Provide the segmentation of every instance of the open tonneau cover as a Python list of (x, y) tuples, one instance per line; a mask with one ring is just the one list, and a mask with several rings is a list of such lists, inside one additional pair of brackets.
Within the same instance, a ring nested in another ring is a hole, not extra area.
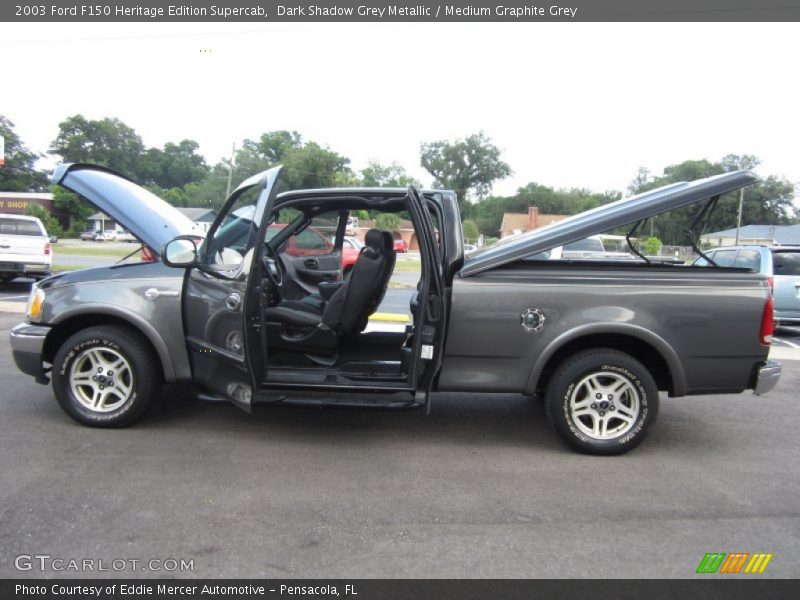
[(759, 181), (757, 176), (749, 171), (736, 171), (689, 182), (679, 182), (595, 208), (547, 226), (516, 237), (508, 242), (502, 242), (470, 255), (460, 271), (461, 276), (470, 276), (558, 246), (562, 246), (611, 229), (635, 223), (659, 214), (736, 190)]

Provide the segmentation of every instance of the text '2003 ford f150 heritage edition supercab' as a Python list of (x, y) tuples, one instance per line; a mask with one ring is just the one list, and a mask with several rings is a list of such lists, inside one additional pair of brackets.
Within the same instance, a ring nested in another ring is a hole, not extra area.
[[(53, 181), (77, 193), (131, 231), (160, 257), (159, 261), (82, 270), (53, 276), (33, 286), (25, 321), (12, 330), (11, 341), (18, 368), (45, 384), (50, 376), (57, 401), (72, 418), (89, 426), (120, 427), (132, 423), (158, 396), (163, 382), (191, 382), (201, 396), (226, 399), (248, 410), (255, 404), (404, 408), (429, 406), (431, 391), (502, 393), (543, 394), (549, 419), (562, 438), (575, 449), (596, 454), (619, 454), (639, 444), (656, 418), (660, 391), (672, 396), (770, 390), (778, 380), (781, 364), (768, 359), (772, 328), (772, 298), (767, 278), (744, 269), (657, 264), (648, 261), (542, 260), (551, 249), (624, 225), (641, 224), (656, 214), (698, 203), (695, 224), (700, 223), (721, 196), (757, 181), (750, 172), (733, 172), (689, 183), (679, 183), (615, 202), (532, 232), (514, 237), (465, 257), (457, 199), (452, 191), (404, 189), (333, 189), (278, 192), (279, 166), (245, 180), (226, 202), (206, 236), (174, 208), (122, 176), (101, 167), (75, 164), (58, 167)], [(351, 211), (401, 213), (411, 222), (422, 265), (418, 284), (408, 303), (409, 324), (399, 331), (380, 331), (367, 324), (384, 297), (396, 262), (392, 233), (371, 228), (364, 236), (365, 245), (346, 276), (342, 272), (342, 246)]]

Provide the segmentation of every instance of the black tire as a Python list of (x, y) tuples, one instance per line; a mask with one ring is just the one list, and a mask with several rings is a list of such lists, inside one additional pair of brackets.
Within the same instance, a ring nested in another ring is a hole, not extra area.
[(9, 282), (13, 281), (17, 276), (16, 274), (12, 273), (3, 273), (1, 274), (0, 275), (0, 282), (6, 283)]
[[(53, 363), (52, 384), (56, 398), (64, 411), (77, 422), (91, 427), (119, 428), (129, 425), (142, 415), (159, 395), (162, 383), (161, 369), (152, 349), (140, 334), (128, 328), (109, 325), (89, 327), (73, 335), (64, 342), (57, 352)], [(96, 365), (98, 370), (109, 368), (97, 374), (95, 370)], [(90, 408), (92, 403), (98, 408)]]
[(659, 403), (658, 391), (653, 377), (641, 363), (629, 355), (615, 350), (600, 348), (578, 353), (564, 361), (553, 374), (546, 390), (545, 405), (548, 418), (560, 437), (573, 449), (590, 454), (609, 455), (621, 454), (630, 451), (641, 443), (656, 419)]

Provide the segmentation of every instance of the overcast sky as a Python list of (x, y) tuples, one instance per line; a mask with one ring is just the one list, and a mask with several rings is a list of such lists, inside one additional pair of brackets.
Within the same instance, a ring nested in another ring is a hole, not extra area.
[(762, 158), (761, 174), (778, 174), (800, 183), (800, 130), (797, 62), (800, 55), (800, 24), (591, 24), (585, 23), (435, 24), (0, 24), (3, 86), (0, 113), (10, 117), (27, 146), (44, 153), (63, 119), (78, 112), (89, 118), (117, 117), (136, 130), (149, 147), (194, 138), (210, 165), (230, 153), (231, 144), (270, 130), (292, 129), (349, 157), (355, 170), (363, 168), (369, 159), (399, 162), (426, 185), (432, 180), (419, 166), (419, 144), (424, 141), (459, 138), (483, 129), (502, 150), (515, 175), (495, 185), (495, 193), (512, 193), (530, 180), (556, 187), (625, 190), (641, 165), (658, 174), (667, 165), (691, 158), (717, 160), (727, 153), (752, 153)]

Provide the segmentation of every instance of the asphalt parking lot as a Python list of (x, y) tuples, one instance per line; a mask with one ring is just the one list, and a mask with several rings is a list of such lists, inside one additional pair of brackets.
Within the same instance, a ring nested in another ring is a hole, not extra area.
[(18, 571), (14, 566), (17, 555), (42, 554), (68, 559), (193, 559), (192, 572), (123, 571), (119, 576), (264, 577), (691, 577), (706, 552), (771, 552), (774, 556), (763, 577), (800, 577), (800, 480), (797, 476), (800, 369), (800, 349), (783, 348), (785, 372), (777, 388), (763, 398), (749, 394), (663, 400), (658, 423), (642, 446), (628, 455), (609, 459), (571, 453), (549, 429), (541, 402), (519, 395), (435, 394), (430, 413), (279, 409), (261, 409), (251, 416), (232, 406), (194, 401), (186, 389), (170, 388), (144, 420), (125, 430), (88, 429), (73, 423), (60, 409), (49, 391), (15, 370), (6, 335), (21, 314), (0, 313), (0, 577), (89, 576), (93, 573)]

